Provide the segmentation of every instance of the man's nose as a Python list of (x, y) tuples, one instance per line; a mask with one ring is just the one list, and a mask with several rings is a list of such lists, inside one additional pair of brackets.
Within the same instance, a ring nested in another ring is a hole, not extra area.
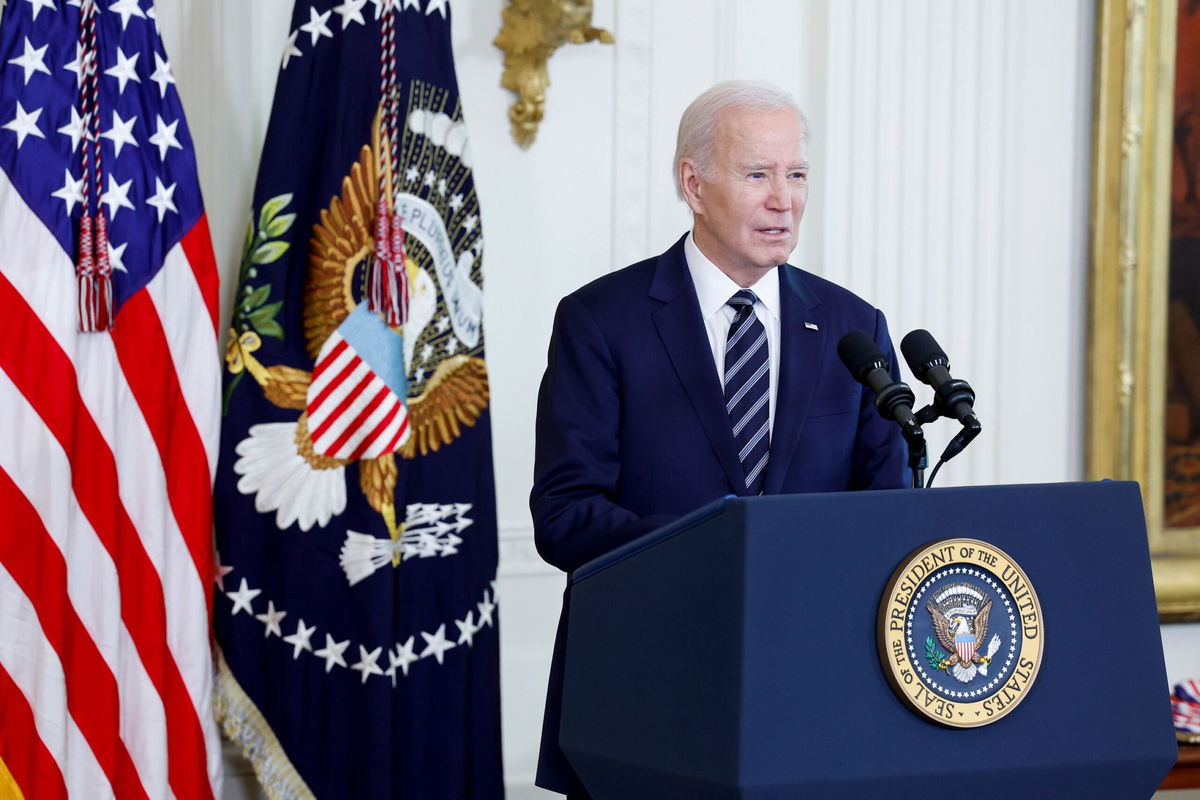
[(784, 176), (773, 176), (770, 180), (769, 189), (770, 189), (767, 201), (768, 208), (773, 211), (787, 212), (791, 210), (792, 202), (792, 197), (790, 189)]

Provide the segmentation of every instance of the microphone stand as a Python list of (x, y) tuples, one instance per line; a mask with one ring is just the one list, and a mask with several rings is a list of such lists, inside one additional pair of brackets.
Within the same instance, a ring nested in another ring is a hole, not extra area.
[(927, 464), (927, 447), (922, 428), (918, 425), (902, 425), (901, 430), (908, 447), (908, 463), (912, 476), (912, 488), (916, 489), (925, 488), (924, 475)]

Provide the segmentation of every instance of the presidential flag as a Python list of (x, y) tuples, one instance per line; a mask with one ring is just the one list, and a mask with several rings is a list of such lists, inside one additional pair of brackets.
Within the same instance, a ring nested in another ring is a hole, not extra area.
[(500, 754), (495, 505), (482, 316), (482, 231), (472, 176), (471, 150), (455, 81), (447, 0), (305, 0), (296, 4), (286, 42), (245, 241), (227, 347), (221, 451), (216, 483), (217, 591), (214, 614), (220, 657), (215, 709), (226, 731), (246, 752), (271, 798), (497, 798), (503, 795)]
[(0, 378), (0, 714), (0, 796), (36, 799), (67, 797), (213, 798), (219, 793), (220, 751), (211, 711), (212, 667), (209, 613), (213, 573), (211, 492), (220, 413), (217, 276), (186, 122), (149, 0), (8, 0), (0, 24)]

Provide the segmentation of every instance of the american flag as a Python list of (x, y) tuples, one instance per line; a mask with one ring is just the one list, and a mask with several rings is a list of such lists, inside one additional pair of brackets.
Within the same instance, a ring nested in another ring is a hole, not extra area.
[[(220, 747), (211, 715), (212, 669), (209, 614), (212, 586), (211, 493), (220, 410), (217, 331), (218, 281), (187, 126), (150, 0), (8, 0), (0, 27), (0, 382), (0, 504), (6, 518), (0, 543), (0, 794), (33, 797), (212, 798), (219, 791)], [(114, 319), (110, 330), (81, 334), (76, 269), (80, 220), (89, 194), (90, 213), (106, 216)], [(94, 11), (94, 36), (80, 14)]]

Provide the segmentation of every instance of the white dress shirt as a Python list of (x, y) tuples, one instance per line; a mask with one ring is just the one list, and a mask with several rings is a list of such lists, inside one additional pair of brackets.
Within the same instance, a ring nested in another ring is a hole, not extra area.
[[(708, 337), (719, 381), (724, 386), (725, 350), (730, 326), (737, 313), (727, 301), (744, 287), (739, 286), (702, 253), (689, 232), (684, 244), (685, 256), (695, 288), (702, 317)], [(757, 282), (748, 288), (758, 297), (753, 309), (766, 330), (769, 362), (769, 430), (773, 431), (773, 427), (779, 371), (780, 335), (780, 294), (778, 267), (767, 270)]]

